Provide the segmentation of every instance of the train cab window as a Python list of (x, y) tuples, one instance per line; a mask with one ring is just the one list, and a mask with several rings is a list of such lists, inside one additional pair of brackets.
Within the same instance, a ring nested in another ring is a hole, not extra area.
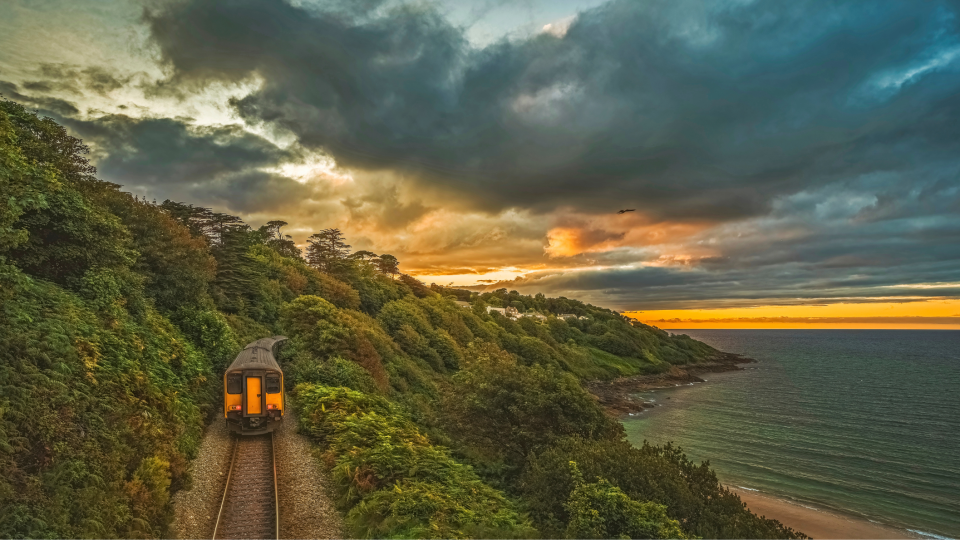
[(268, 375), (266, 379), (266, 390), (268, 394), (275, 394), (280, 392), (280, 380), (279, 376), (273, 375)]
[(242, 394), (242, 377), (240, 373), (232, 373), (227, 375), (227, 394)]

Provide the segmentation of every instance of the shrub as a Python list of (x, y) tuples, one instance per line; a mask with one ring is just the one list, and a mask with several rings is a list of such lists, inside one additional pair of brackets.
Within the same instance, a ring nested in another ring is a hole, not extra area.
[(310, 383), (336, 387), (345, 387), (350, 389), (368, 393), (377, 393), (379, 389), (376, 383), (367, 371), (354, 362), (335, 356), (325, 361), (319, 360), (308, 354), (301, 353), (297, 355), (285, 371), (285, 378), (294, 385), (305, 383)]
[[(598, 483), (603, 478), (634, 501), (649, 501), (666, 506), (666, 515), (680, 523), (680, 527), (687, 536), (709, 538), (805, 538), (802, 534), (782, 525), (779, 521), (762, 518), (748, 511), (737, 495), (723, 487), (707, 463), (696, 465), (689, 461), (681, 450), (668, 444), (662, 447), (645, 444), (638, 449), (625, 440), (586, 440), (580, 436), (558, 440), (551, 446), (531, 456), (517, 484), (520, 493), (533, 521), (546, 536), (558, 536), (563, 534), (572, 518), (568, 504), (571, 494), (582, 479), (590, 483)], [(569, 461), (576, 461), (578, 473), (570, 470)]]
[(457, 538), (488, 535), (502, 537), (525, 536), (533, 532), (529, 524), (502, 493), (485, 484), (471, 468), (454, 460), (446, 448), (433, 445), (405, 414), (385, 398), (342, 388), (334, 388), (317, 385), (299, 385), (295, 390), (297, 406), (301, 413), (301, 426), (309, 434), (327, 444), (326, 460), (331, 465), (342, 508), (347, 511), (346, 522), (352, 533), (360, 537)]
[(686, 538), (677, 521), (669, 518), (666, 514), (666, 506), (650, 502), (643, 503), (633, 500), (621, 490), (604, 479), (594, 483), (585, 483), (574, 462), (570, 462), (571, 471), (575, 479), (575, 487), (564, 507), (570, 516), (566, 531), (566, 538), (598, 539), (615, 538), (665, 539), (670, 538)]
[(623, 433), (620, 424), (605, 415), (592, 396), (585, 391), (573, 376), (553, 368), (520, 366), (513, 356), (488, 343), (475, 343), (468, 348), (464, 362), (467, 366), (454, 375), (445, 400), (446, 424), (449, 432), (470, 447), (494, 460), (503, 460), (508, 466), (516, 469), (522, 466), (530, 453), (550, 444), (557, 438), (575, 435), (591, 439), (613, 437)]

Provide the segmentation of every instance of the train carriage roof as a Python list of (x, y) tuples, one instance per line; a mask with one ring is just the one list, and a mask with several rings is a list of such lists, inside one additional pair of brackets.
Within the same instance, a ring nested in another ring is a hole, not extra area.
[(233, 362), (228, 368), (227, 371), (239, 369), (264, 369), (280, 371), (280, 367), (277, 362), (274, 356), (274, 349), (277, 344), (288, 339), (283, 336), (272, 336), (274, 337), (260, 339), (249, 344), (241, 351)]

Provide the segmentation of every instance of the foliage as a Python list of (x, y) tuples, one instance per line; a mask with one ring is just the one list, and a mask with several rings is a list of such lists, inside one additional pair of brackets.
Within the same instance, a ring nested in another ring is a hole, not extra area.
[(3, 310), (0, 314), (0, 394), (2, 398), (0, 501), (0, 537), (162, 536), (167, 517), (169, 492), (188, 483), (187, 464), (199, 444), (203, 406), (210, 401), (209, 363), (171, 323), (150, 309), (138, 321), (111, 304), (116, 291), (101, 289), (107, 298), (84, 298), (28, 276), (5, 264), (0, 269)]
[(285, 377), (295, 385), (303, 383), (311, 383), (334, 387), (342, 387), (368, 393), (377, 393), (379, 389), (372, 376), (355, 362), (335, 356), (323, 361), (317, 361), (313, 355), (301, 353), (297, 355), (288, 363), (285, 372)]
[(531, 453), (551, 444), (555, 439), (574, 435), (590, 439), (606, 439), (618, 436), (622, 431), (620, 424), (606, 416), (573, 376), (551, 367), (521, 365), (510, 355), (489, 344), (471, 343), (465, 354), (465, 367), (452, 377), (452, 384), (444, 402), (448, 431), (469, 446), (494, 460), (502, 460), (513, 472), (520, 469)]
[(133, 247), (139, 255), (132, 268), (144, 278), (145, 293), (154, 300), (156, 307), (166, 312), (172, 312), (190, 305), (210, 307), (210, 300), (207, 293), (209, 285), (217, 274), (217, 264), (204, 239), (193, 236), (189, 229), (173, 218), (157, 206), (135, 199), (128, 194), (111, 189), (98, 192), (98, 201), (117, 217), (132, 236)]
[(312, 235), (308, 238), (307, 259), (312, 266), (324, 272), (335, 274), (342, 272), (346, 264), (350, 246), (345, 244), (343, 234), (339, 229), (331, 228)]
[(664, 505), (651, 502), (645, 503), (633, 500), (621, 490), (604, 479), (594, 483), (585, 483), (574, 461), (570, 463), (571, 472), (575, 480), (575, 487), (564, 507), (570, 516), (566, 531), (566, 538), (600, 539), (613, 538), (652, 538), (656, 539), (677, 538), (686, 538), (677, 521), (669, 518)]
[(301, 412), (301, 428), (327, 445), (326, 459), (332, 464), (333, 474), (351, 533), (359, 537), (432, 538), (464, 538), (476, 536), (511, 537), (530, 535), (533, 530), (503, 494), (485, 484), (471, 468), (454, 460), (447, 449), (432, 444), (411, 420), (385, 398), (347, 389), (313, 385), (301, 385), (296, 388), (296, 403)]
[[(645, 444), (639, 448), (622, 439), (587, 440), (578, 436), (558, 440), (551, 446), (530, 457), (517, 485), (533, 520), (544, 535), (562, 536), (571, 519), (569, 504), (570, 496), (582, 479), (592, 483), (605, 479), (633, 500), (654, 502), (666, 506), (667, 516), (678, 521), (685, 535), (707, 538), (801, 538), (805, 536), (773, 520), (761, 518), (749, 512), (737, 495), (722, 487), (708, 463), (696, 465), (689, 461), (680, 449), (668, 444), (662, 447)], [(576, 461), (581, 477), (569, 468), (569, 461)]]
[[(351, 253), (340, 230), (330, 228), (312, 237), (306, 260), (277, 219), (255, 230), (238, 217), (180, 202), (149, 203), (97, 179), (85, 146), (60, 126), (9, 101), (0, 101), (0, 472), (0, 537), (157, 537), (165, 535), (172, 493), (189, 485), (188, 464), (198, 446), (205, 413), (213, 407), (223, 369), (244, 343), (280, 332), (293, 338), (282, 356), (288, 382), (298, 383), (297, 405), (303, 412), (303, 427), (324, 444), (353, 533), (366, 536), (405, 537), (527, 536), (536, 533), (518, 508), (527, 509), (540, 534), (549, 536), (678, 535), (673, 519), (687, 537), (798, 537), (799, 533), (756, 516), (718, 482), (708, 464), (694, 465), (673, 446), (635, 448), (625, 441), (619, 423), (606, 416), (579, 381), (669, 370), (674, 365), (708, 361), (717, 351), (700, 342), (628, 320), (618, 313), (574, 300), (500, 290), (481, 293), (426, 284), (400, 272), (397, 257), (365, 251)], [(515, 320), (485, 311), (490, 304), (542, 316)], [(576, 460), (585, 480), (575, 479), (567, 462)], [(453, 299), (473, 303), (464, 310)]]

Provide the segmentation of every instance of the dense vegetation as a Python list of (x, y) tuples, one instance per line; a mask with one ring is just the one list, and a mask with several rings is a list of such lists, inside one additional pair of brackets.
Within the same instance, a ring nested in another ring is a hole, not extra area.
[[(157, 537), (165, 534), (171, 492), (190, 486), (189, 468), (210, 410), (216, 408), (220, 373), (242, 344), (278, 332), (293, 338), (281, 358), (304, 431), (318, 441), (336, 482), (340, 504), (352, 534), (369, 537), (560, 537), (794, 537), (797, 533), (747, 512), (737, 496), (724, 490), (707, 464), (694, 465), (675, 447), (630, 446), (618, 421), (607, 416), (580, 384), (581, 380), (667, 370), (673, 365), (704, 361), (717, 352), (701, 343), (629, 321), (614, 312), (569, 299), (526, 296), (505, 289), (484, 293), (426, 285), (400, 272), (394, 256), (351, 250), (339, 230), (328, 229), (311, 236), (305, 255), (282, 231), (282, 220), (253, 229), (236, 217), (177, 202), (148, 203), (96, 178), (85, 147), (52, 120), (40, 118), (8, 100), (0, 105), (0, 537)], [(512, 320), (485, 307), (507, 307), (547, 317)]]

